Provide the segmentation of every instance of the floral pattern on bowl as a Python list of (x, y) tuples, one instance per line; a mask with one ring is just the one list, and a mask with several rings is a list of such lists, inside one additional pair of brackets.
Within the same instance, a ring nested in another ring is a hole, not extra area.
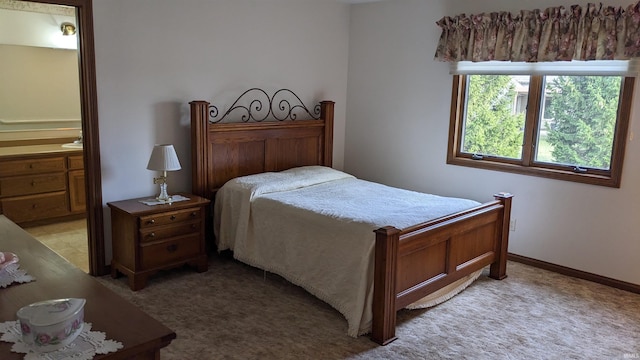
[(10, 265), (18, 262), (19, 260), (18, 256), (16, 254), (9, 252), (0, 252), (0, 271), (4, 270), (4, 269)]
[(71, 343), (80, 333), (83, 327), (85, 299), (71, 298), (63, 299), (50, 300), (31, 304), (20, 309), (17, 313), (21, 329), (23, 342), (27, 344), (32, 345), (35, 351), (44, 352), (54, 351)]
[[(36, 332), (34, 335), (34, 341), (35, 345), (41, 347), (43, 346), (58, 345), (63, 343), (68, 344), (74, 340), (69, 341), (65, 341), (71, 336), (81, 332), (83, 325), (83, 318), (79, 318), (74, 320), (71, 325), (64, 328), (57, 333), (46, 333), (44, 332), (40, 333)], [(28, 332), (30, 330), (27, 325)]]

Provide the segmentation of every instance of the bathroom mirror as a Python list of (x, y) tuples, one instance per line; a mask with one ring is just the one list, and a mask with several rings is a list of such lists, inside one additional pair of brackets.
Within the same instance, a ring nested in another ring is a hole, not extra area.
[[(39, 47), (49, 49), (66, 49), (57, 52), (67, 54), (67, 61), (76, 65), (65, 64), (71, 67), (75, 66), (75, 79), (71, 80), (72, 75), (63, 76), (63, 80), (55, 80), (62, 68), (55, 67), (45, 80), (63, 90), (48, 89), (48, 93), (59, 92), (70, 99), (79, 96), (79, 117), (77, 105), (69, 106), (72, 111), (53, 116), (47, 115), (45, 119), (39, 118), (36, 112), (29, 115), (0, 115), (14, 121), (4, 130), (0, 130), (0, 143), (10, 147), (25, 142), (24, 138), (41, 142), (53, 138), (56, 142), (65, 137), (71, 144), (77, 140), (82, 130), (82, 150), (84, 166), (84, 178), (86, 201), (86, 215), (89, 261), (89, 273), (93, 275), (105, 275), (109, 270), (105, 263), (105, 254), (99, 136), (93, 25), (92, 0), (0, 0), (0, 11), (7, 10), (41, 13), (44, 19), (40, 24), (59, 40), (64, 38), (62, 34), (63, 29), (70, 34), (74, 31), (65, 24), (70, 23), (76, 27), (76, 36), (65, 38), (70, 42), (75, 43), (76, 48), (53, 45)], [(2, 40), (3, 36), (23, 36), (28, 33), (19, 30), (22, 25), (13, 12), (9, 18), (0, 18), (0, 43), (9, 45), (6, 40)], [(9, 93), (16, 90), (20, 84), (8, 83), (0, 77), (0, 84)], [(27, 104), (34, 111), (43, 106), (42, 100), (30, 100)], [(75, 81), (75, 89), (70, 89), (64, 84)], [(5, 66), (4, 57), (0, 61), (0, 66)], [(40, 39), (53, 40), (45, 35)], [(14, 120), (32, 120), (23, 122)]]
[(79, 137), (81, 132), (81, 110), (77, 40), (76, 33), (64, 32), (60, 25), (64, 24), (75, 30), (76, 16), (74, 7), (52, 5), (29, 2), (14, 2), (0, 1), (0, 56), (2, 60), (0, 68), (0, 78), (3, 86), (0, 86), (0, 141)]

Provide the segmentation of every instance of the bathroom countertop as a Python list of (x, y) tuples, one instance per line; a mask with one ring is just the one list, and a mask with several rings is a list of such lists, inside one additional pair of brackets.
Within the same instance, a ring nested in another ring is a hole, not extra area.
[(28, 155), (50, 153), (55, 153), (59, 152), (61, 153), (76, 152), (81, 153), (83, 149), (79, 148), (63, 148), (61, 145), (63, 144), (47, 144), (43, 145), (28, 145), (22, 146), (0, 147), (0, 156), (9, 156)]

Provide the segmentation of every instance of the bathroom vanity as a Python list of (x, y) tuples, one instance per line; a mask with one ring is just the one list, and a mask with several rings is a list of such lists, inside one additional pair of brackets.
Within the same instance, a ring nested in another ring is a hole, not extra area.
[(0, 213), (21, 226), (43, 224), (63, 220), (81, 218), (85, 216), (85, 188), (82, 146), (76, 147), (62, 146), (62, 144), (45, 144), (20, 146), (0, 147)]

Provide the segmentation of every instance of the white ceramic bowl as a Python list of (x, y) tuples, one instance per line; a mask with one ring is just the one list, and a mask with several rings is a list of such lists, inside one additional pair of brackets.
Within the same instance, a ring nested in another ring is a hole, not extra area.
[(34, 351), (45, 352), (53, 351), (72, 343), (82, 330), (84, 317), (84, 307), (86, 300), (79, 298), (67, 298), (65, 299), (58, 299), (39, 302), (28, 305), (18, 310), (17, 315), (19, 320), (22, 333), (22, 339), (24, 343), (31, 345)]

